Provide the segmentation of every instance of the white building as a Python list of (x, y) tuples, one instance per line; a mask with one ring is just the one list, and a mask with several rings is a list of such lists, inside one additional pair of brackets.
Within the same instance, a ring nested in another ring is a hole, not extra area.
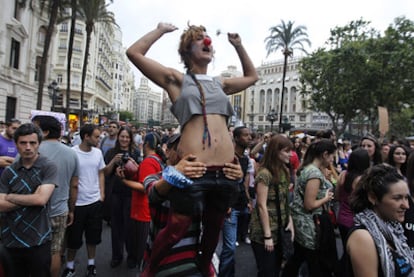
[[(29, 121), (30, 111), (36, 109), (38, 82), (38, 75), (48, 21), (48, 12), (39, 13), (39, 1), (33, 1), (33, 10), (29, 9), (29, 4), (23, 5), (24, 1), (0, 0), (1, 7), (0, 14), (0, 104), (0, 121), (13, 117)], [(85, 85), (85, 90), (83, 107), (84, 111), (84, 120), (98, 123), (99, 116), (103, 116), (110, 111), (132, 110), (132, 93), (134, 89), (134, 77), (125, 54), (125, 50), (122, 46), (122, 32), (115, 26), (110, 27), (104, 24), (96, 23), (91, 39)], [(43, 94), (42, 109), (49, 111), (53, 105), (55, 112), (66, 112), (67, 62), (67, 55), (70, 27), (70, 20), (56, 26), (51, 42)], [(85, 25), (81, 20), (76, 21), (71, 70), (71, 83), (69, 113), (69, 120), (73, 129), (78, 126), (81, 106), (81, 87), (82, 71), (86, 39)], [(48, 87), (55, 80), (59, 89), (53, 104), (52, 98), (49, 94)], [(65, 13), (70, 16), (70, 8)]]
[[(284, 60), (280, 60), (261, 64), (257, 69), (259, 79), (255, 85), (250, 87), (247, 91), (246, 107), (245, 112), (246, 117), (245, 124), (253, 130), (258, 130), (267, 131), (271, 129), (271, 123), (268, 119), (267, 115), (273, 110), (276, 114), (273, 124), (273, 131), (279, 131), (279, 125), (282, 82)], [(282, 123), (288, 123), (297, 128), (328, 128), (327, 117), (319, 113), (314, 116), (314, 113), (307, 108), (307, 97), (300, 94), (299, 74), (298, 69), (300, 58), (288, 59), (285, 81), (285, 89), (283, 107)], [(318, 118), (317, 124), (313, 124), (313, 119)]]
[[(23, 1), (0, 0), (1, 9), (0, 10), (0, 114), (0, 120), (4, 120), (14, 118), (18, 118), (24, 122), (29, 121), (30, 111), (36, 109), (37, 91), (38, 85), (37, 81), (40, 62), (40, 58), (42, 54), (48, 19), (45, 15), (41, 17), (39, 13), (38, 2), (34, 1), (34, 6), (37, 16), (29, 9), (28, 4), (24, 6)], [(48, 110), (51, 105), (51, 99), (48, 97), (46, 84), (46, 89), (43, 95), (43, 109)]]
[(133, 101), (134, 105), (133, 109), (135, 117), (139, 124), (147, 126), (150, 125), (157, 125), (161, 124), (162, 102), (162, 93), (153, 90), (149, 85), (149, 80), (145, 77), (141, 77), (140, 84), (135, 93)]

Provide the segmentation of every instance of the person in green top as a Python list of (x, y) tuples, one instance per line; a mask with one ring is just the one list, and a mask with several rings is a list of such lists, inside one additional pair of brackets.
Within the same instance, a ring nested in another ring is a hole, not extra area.
[[(258, 271), (258, 276), (279, 276), (282, 262), (282, 252), (281, 245), (278, 234), (280, 228), (290, 229), (293, 240), (294, 232), (292, 219), (290, 215), (289, 200), (289, 186), (290, 180), (288, 165), (291, 155), (292, 143), (288, 138), (282, 135), (276, 135), (271, 138), (267, 146), (255, 179), (255, 183), (257, 195), (257, 204), (253, 212), (250, 226), (251, 232), (250, 236), (252, 249), (254, 254)], [(281, 220), (277, 220), (280, 213)], [(279, 227), (279, 221), (283, 225)]]
[(322, 213), (323, 209), (323, 205), (328, 204), (334, 197), (333, 186), (325, 177), (324, 173), (326, 169), (333, 161), (336, 147), (332, 141), (328, 139), (322, 139), (322, 140), (312, 143), (305, 154), (303, 162), (297, 173), (298, 177), (296, 183), (294, 191), (294, 195), (291, 207), (291, 212), (295, 229), (294, 254), (288, 261), (284, 269), (282, 276), (286, 277), (297, 276), (299, 268), (304, 261), (307, 262), (310, 276), (314, 277), (327, 276), (331, 276), (320, 264), (317, 252), (316, 230), (313, 218), (313, 215)]

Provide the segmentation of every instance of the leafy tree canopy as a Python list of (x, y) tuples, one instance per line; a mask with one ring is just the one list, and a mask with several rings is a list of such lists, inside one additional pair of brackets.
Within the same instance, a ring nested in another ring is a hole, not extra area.
[[(404, 108), (414, 106), (414, 55), (412, 50), (414, 46), (414, 22), (402, 17), (395, 19), (393, 24), (389, 26), (382, 37), (379, 32), (369, 26), (370, 23), (361, 19), (342, 27), (337, 27), (331, 30), (331, 35), (326, 44), (330, 47), (320, 48), (302, 60), (300, 65), (301, 87), (301, 93), (310, 96), (309, 109), (316, 111), (325, 112), (332, 119), (333, 127), (338, 133), (343, 133), (356, 115), (363, 115), (371, 125), (371, 131), (376, 132), (378, 120), (377, 107), (382, 106), (387, 108), (393, 121), (407, 117), (408, 111), (404, 117), (393, 116)], [(402, 125), (395, 122), (391, 122), (391, 125)]]

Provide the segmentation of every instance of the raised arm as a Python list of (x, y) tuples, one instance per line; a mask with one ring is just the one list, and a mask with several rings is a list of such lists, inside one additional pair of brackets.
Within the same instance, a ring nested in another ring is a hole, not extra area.
[(223, 89), (227, 94), (231, 94), (242, 91), (252, 85), (258, 80), (258, 76), (255, 68), (251, 60), (242, 44), (240, 36), (236, 33), (228, 33), (228, 38), (229, 42), (233, 45), (240, 59), (243, 71), (243, 77), (238, 77), (226, 79), (223, 80)]
[(152, 81), (167, 91), (172, 99), (175, 99), (178, 95), (181, 86), (182, 74), (175, 69), (166, 67), (158, 62), (145, 56), (147, 52), (154, 43), (165, 34), (177, 30), (177, 27), (171, 24), (165, 23), (159, 23), (156, 29), (151, 31), (139, 39), (132, 45), (128, 48), (126, 53), (130, 61), (146, 76)]

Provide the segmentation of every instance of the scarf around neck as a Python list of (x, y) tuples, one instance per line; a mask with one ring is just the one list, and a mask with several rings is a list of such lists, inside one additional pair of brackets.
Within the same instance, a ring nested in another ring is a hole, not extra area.
[[(372, 209), (366, 209), (355, 216), (354, 221), (356, 225), (363, 225), (371, 235), (374, 241), (378, 254), (380, 263), (384, 276), (396, 276), (395, 265), (392, 250), (389, 246), (390, 244), (394, 246), (396, 252), (401, 258), (405, 258), (405, 262), (407, 263), (414, 269), (414, 254), (406, 242), (406, 239), (402, 225), (397, 222), (385, 221), (378, 217), (378, 216)], [(414, 270), (412, 270), (409, 274), (404, 276), (414, 276)]]

